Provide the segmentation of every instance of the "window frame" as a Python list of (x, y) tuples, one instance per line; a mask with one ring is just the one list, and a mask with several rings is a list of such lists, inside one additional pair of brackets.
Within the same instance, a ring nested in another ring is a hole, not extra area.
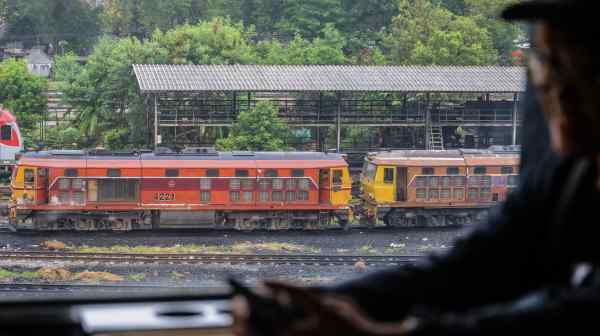
[(435, 171), (434, 167), (422, 167), (421, 170), (421, 175), (426, 175), (428, 176), (435, 175)]
[(176, 168), (168, 168), (166, 169), (165, 170), (165, 177), (175, 178), (180, 176), (180, 170)]
[(109, 168), (108, 170), (107, 168), (106, 176), (109, 177), (114, 178), (118, 178), (122, 177), (122, 173), (121, 169), (117, 168)]
[[(390, 167), (384, 167), (383, 178), (383, 183), (386, 184), (394, 184), (395, 175), (394, 173), (395, 169)], [(391, 170), (391, 181), (389, 178), (388, 172), (390, 172)]]
[(460, 168), (457, 166), (450, 166), (452, 167), (447, 167), (446, 171), (446, 175), (451, 176), (455, 176), (460, 175)]
[(487, 174), (487, 167), (485, 166), (476, 166), (474, 167), (473, 168), (473, 175), (483, 175)]
[[(3, 124), (0, 128), (0, 140), (4, 141), (8, 141), (12, 140), (12, 126), (8, 124), (4, 125)], [(8, 130), (8, 137), (5, 137), (5, 130)]]

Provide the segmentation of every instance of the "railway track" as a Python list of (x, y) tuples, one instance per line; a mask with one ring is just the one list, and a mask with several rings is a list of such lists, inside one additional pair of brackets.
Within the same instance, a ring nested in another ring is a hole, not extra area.
[(0, 283), (0, 293), (7, 292), (12, 294), (17, 293), (33, 293), (37, 292), (45, 294), (55, 292), (59, 292), (90, 291), (95, 293), (102, 292), (113, 292), (118, 291), (122, 292), (143, 291), (152, 291), (179, 290), (202, 289), (206, 287), (171, 287), (156, 285), (135, 285), (113, 284), (82, 284), (60, 283), (45, 284), (43, 283)]
[(60, 252), (30, 251), (0, 251), (0, 259), (7, 260), (52, 261), (120, 263), (129, 264), (135, 263), (150, 264), (276, 264), (289, 265), (293, 264), (308, 265), (353, 265), (361, 259), (366, 265), (395, 266), (414, 264), (425, 256), (394, 256), (372, 255), (368, 256), (332, 255), (253, 255), (231, 254), (128, 254), (106, 253), (82, 253)]

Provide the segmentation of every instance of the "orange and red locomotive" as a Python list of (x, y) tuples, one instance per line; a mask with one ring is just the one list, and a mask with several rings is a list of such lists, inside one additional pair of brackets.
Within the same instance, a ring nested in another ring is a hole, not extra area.
[(248, 230), (320, 229), (332, 226), (346, 226), (350, 218), (351, 181), (347, 164), (342, 155), (326, 153), (258, 153), (244, 152), (222, 153), (192, 153), (186, 154), (139, 152), (120, 154), (101, 151), (48, 151), (23, 154), (13, 174), (12, 183), (13, 197), (10, 212), (10, 227), (14, 230), (77, 230), (81, 231), (162, 229), (167, 228), (218, 228)]

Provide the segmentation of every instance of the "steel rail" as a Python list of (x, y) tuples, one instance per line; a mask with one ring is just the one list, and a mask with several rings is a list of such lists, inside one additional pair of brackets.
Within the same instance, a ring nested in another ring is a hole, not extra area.
[(247, 254), (136, 254), (102, 253), (53, 252), (40, 251), (0, 251), (0, 259), (23, 260), (68, 261), (89, 261), (119, 263), (147, 263), (170, 264), (284, 264), (343, 265), (355, 265), (359, 260), (368, 265), (398, 265), (413, 264), (424, 258), (424, 255), (404, 256), (366, 255), (367, 256), (355, 255), (289, 255), (257, 254), (253, 255)]

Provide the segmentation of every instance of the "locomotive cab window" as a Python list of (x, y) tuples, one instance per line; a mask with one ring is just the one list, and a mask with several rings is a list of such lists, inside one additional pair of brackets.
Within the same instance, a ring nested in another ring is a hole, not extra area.
[(501, 174), (506, 175), (511, 175), (515, 172), (514, 171), (513, 167), (508, 166), (504, 166), (502, 167), (501, 168)]
[(387, 184), (393, 184), (394, 182), (394, 168), (384, 168), (384, 183)]
[(300, 169), (296, 169), (292, 170), (292, 177), (302, 177), (306, 176), (304, 174), (304, 170)]
[(33, 185), (35, 182), (35, 174), (34, 169), (32, 169), (28, 168), (24, 170), (24, 183), (27, 185)]
[(12, 139), (12, 127), (9, 125), (3, 125), (0, 129), (0, 134), (1, 140), (7, 141)]
[(64, 176), (67, 177), (78, 177), (78, 173), (77, 169), (66, 169), (64, 173)]
[(179, 169), (166, 169), (165, 174), (166, 177), (179, 177)]
[(275, 178), (278, 177), (278, 173), (277, 170), (271, 169), (267, 169), (265, 173), (265, 177)]
[(217, 169), (208, 169), (206, 172), (206, 177), (219, 177), (219, 170)]
[(337, 186), (341, 186), (343, 182), (343, 174), (342, 170), (334, 170), (333, 173), (333, 185)]
[(432, 167), (423, 167), (422, 170), (422, 175), (434, 175), (434, 168)]
[(474, 168), (474, 174), (481, 175), (488, 173), (486, 167), (482, 166), (478, 166)]
[(447, 170), (447, 175), (459, 175), (459, 168), (457, 167), (448, 167)]
[(121, 177), (121, 170), (119, 169), (108, 169), (107, 173), (107, 177)]
[(249, 171), (247, 170), (236, 170), (235, 173), (235, 177), (239, 177), (244, 178), (249, 177)]

